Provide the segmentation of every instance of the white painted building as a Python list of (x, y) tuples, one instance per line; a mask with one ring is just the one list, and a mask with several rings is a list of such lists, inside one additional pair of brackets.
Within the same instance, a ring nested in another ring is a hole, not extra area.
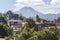
[(18, 26), (22, 27), (22, 20), (8, 20), (7, 24), (9, 25), (7, 26), (13, 27), (17, 27)]
[(22, 20), (8, 20), (7, 23), (9, 27), (12, 27), (14, 32), (19, 33), (22, 31)]

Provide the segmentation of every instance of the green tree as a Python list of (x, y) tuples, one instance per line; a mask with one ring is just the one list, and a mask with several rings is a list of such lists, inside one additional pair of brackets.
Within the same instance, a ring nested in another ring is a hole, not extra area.
[(0, 23), (2, 23), (7, 24), (7, 23), (4, 17), (2, 16), (0, 16)]
[(20, 13), (19, 18), (20, 20), (24, 21), (25, 17), (21, 14)]
[(16, 39), (14, 40), (58, 40), (56, 35), (55, 32), (48, 29), (40, 30), (42, 31), (35, 31), (34, 28), (25, 27), (29, 25), (24, 24), (26, 25), (25, 26), (22, 32), (21, 33), (17, 35), (15, 34), (14, 38)]
[(13, 19), (13, 15), (14, 13), (10, 10), (8, 11), (4, 14), (5, 19), (10, 18), (8, 19)]
[(29, 27), (32, 28), (36, 25), (34, 20), (31, 18), (27, 18), (26, 21), (27, 22)]
[(29, 28), (35, 28), (36, 31), (38, 31), (38, 27), (35, 23), (35, 21), (31, 18), (27, 18), (26, 21)]
[(13, 14), (13, 19), (17, 20), (18, 18), (19, 20), (19, 15), (17, 14)]
[(6, 24), (0, 23), (0, 37), (3, 37), (7, 36), (12, 35), (13, 30), (11, 29), (13, 28), (8, 27)]
[(39, 22), (40, 22), (40, 19), (38, 15), (36, 15), (36, 21)]
[(4, 14), (0, 13), (0, 17), (4, 16), (2, 15)]

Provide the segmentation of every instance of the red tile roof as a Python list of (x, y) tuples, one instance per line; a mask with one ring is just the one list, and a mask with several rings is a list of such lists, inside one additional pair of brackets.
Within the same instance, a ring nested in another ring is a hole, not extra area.
[(53, 21), (56, 23), (60, 23), (60, 19), (57, 19)]

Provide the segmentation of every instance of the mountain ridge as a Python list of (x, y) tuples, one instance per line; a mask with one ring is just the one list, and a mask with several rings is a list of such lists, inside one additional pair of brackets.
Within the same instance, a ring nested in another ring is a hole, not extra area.
[(27, 17), (36, 17), (34, 16), (39, 15), (40, 18), (47, 20), (52, 20), (58, 18), (56, 17), (60, 17), (60, 14), (44, 14), (37, 11), (31, 7), (24, 7), (22, 8), (17, 12), (20, 13), (24, 16)]

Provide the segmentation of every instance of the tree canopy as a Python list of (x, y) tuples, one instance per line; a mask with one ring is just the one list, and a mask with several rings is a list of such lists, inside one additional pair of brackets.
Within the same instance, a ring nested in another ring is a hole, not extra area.
[(40, 22), (40, 18), (37, 14), (36, 16), (36, 21), (39, 22)]
[(13, 34), (12, 33), (12, 31), (13, 33), (12, 28), (8, 27), (8, 25), (1, 23), (0, 24), (0, 37), (5, 37)]

